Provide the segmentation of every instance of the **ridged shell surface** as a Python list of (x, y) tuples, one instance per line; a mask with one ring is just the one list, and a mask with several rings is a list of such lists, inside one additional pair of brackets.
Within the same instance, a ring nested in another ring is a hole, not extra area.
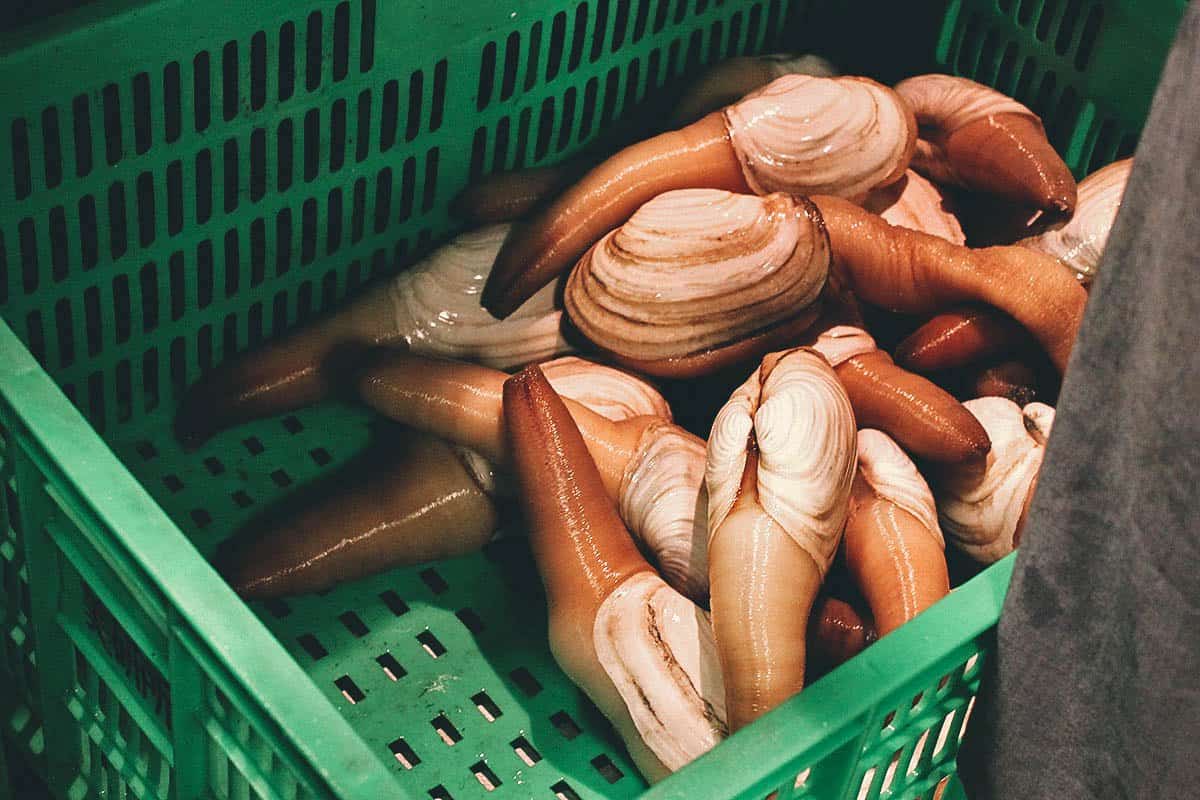
[(644, 743), (669, 770), (676, 771), (717, 745), (726, 735), (725, 693), (710, 620), (704, 611), (665, 584), (656, 574), (642, 572), (626, 580), (600, 606), (592, 631), (597, 658), (618, 691)]
[(984, 397), (966, 401), (964, 405), (983, 425), (993, 445), (984, 464), (976, 467), (962, 466), (944, 471), (933, 485), (943, 531), (973, 558), (984, 563), (992, 563), (1014, 550), (1013, 539), (1026, 499), (1040, 469), (1055, 410), (1043, 403), (1031, 403), (1022, 408), (1006, 398)]
[(748, 184), (757, 193), (786, 192), (798, 195), (828, 194), (857, 200), (876, 187), (896, 178), (907, 164), (911, 136), (909, 111), (895, 91), (867, 79), (850, 77), (828, 78), (788, 73), (725, 109), (728, 132)]
[(909, 78), (897, 84), (894, 90), (908, 101), (921, 124), (936, 125), (938, 134), (947, 134), (975, 121), (1000, 114), (1021, 114), (1040, 121), (1034, 112), (1014, 99), (990, 87), (967, 78), (938, 74), (930, 74)]
[(1088, 176), (1078, 184), (1077, 204), (1073, 216), (1059, 227), (1022, 241), (1023, 245), (1033, 248), (1059, 259), (1064, 265), (1073, 270), (1080, 281), (1087, 286), (1094, 278), (1110, 232), (1120, 207), (1133, 160), (1125, 159), (1104, 167)]
[(928, 180), (910, 169), (906, 171), (904, 178), (889, 186), (873, 190), (864, 202), (864, 208), (883, 217), (890, 224), (934, 235), (958, 245), (965, 245), (965, 235), (958, 219), (948, 208), (948, 200), (939, 188)]
[(934, 536), (940, 545), (944, 546), (944, 539), (939, 525), (936, 505), (931, 490), (913, 462), (898, 444), (885, 433), (874, 429), (863, 429), (858, 432), (858, 472), (877, 496), (906, 511)]
[(554, 285), (547, 286), (526, 302), (509, 318), (499, 321), (481, 307), (479, 297), (510, 226), (494, 225), (460, 235), (396, 277), (390, 287), (398, 332), (414, 352), (472, 361), (503, 370), (550, 358), (571, 349), (561, 334), (561, 310), (555, 307)]
[(848, 359), (875, 351), (877, 347), (875, 340), (864, 329), (846, 325), (837, 325), (820, 333), (812, 348), (824, 357), (831, 367), (837, 367)]
[(576, 265), (565, 289), (565, 303), (572, 322), (585, 336), (607, 350), (630, 358), (655, 359), (693, 355), (731, 344), (799, 314), (816, 300), (828, 275), (830, 259), (828, 237), (818, 211), (809, 202), (778, 194), (760, 197), (707, 189), (669, 191), (644, 204), (624, 225), (602, 238)]
[[(572, 356), (565, 356), (539, 365), (552, 387), (562, 396), (576, 401), (610, 420), (617, 421), (648, 415), (658, 416), (669, 422), (672, 417), (669, 405), (657, 390), (639, 377), (623, 371)], [(474, 480), (486, 494), (493, 497), (514, 495), (516, 487), (511, 475), (477, 452), (466, 447), (456, 446), (455, 451)], [(701, 463), (703, 458), (701, 445)]]
[(670, 406), (658, 391), (648, 382), (628, 372), (573, 356), (564, 356), (539, 365), (547, 379), (560, 395), (578, 401), (593, 411), (613, 421), (620, 421), (638, 416), (651, 415), (670, 421), (672, 417)]
[(665, 422), (648, 426), (641, 436), (635, 454), (626, 468), (620, 488), (619, 509), (623, 520), (654, 556), (660, 572), (669, 584), (697, 602), (703, 602), (708, 595), (707, 525), (707, 496), (704, 486), (705, 464), (705, 442), (677, 426)]
[(833, 371), (823, 357), (806, 347), (782, 355), (763, 381), (761, 368), (735, 391), (714, 422), (707, 449), (706, 482), (709, 494), (709, 536), (715, 536), (737, 500), (750, 446), (757, 447), (758, 456), (756, 477), (759, 504), (812, 559), (823, 573), (828, 570), (839, 543), (846, 518), (857, 453), (856, 425), (849, 399)]
[(914, 110), (920, 129), (920, 138), (912, 163), (914, 168), (941, 183), (959, 183), (958, 178), (953, 167), (946, 160), (942, 149), (945, 138), (965, 125), (1002, 114), (1015, 114), (1027, 117), (1041, 129), (1042, 125), (1039, 117), (1027, 107), (1010, 97), (992, 88), (966, 78), (940, 74), (919, 75), (902, 81), (895, 88)]

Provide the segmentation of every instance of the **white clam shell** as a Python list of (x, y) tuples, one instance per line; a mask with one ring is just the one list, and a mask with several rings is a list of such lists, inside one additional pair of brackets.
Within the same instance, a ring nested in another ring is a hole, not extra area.
[(958, 466), (944, 470), (934, 488), (943, 531), (974, 559), (984, 563), (993, 563), (1014, 550), (1013, 538), (1027, 497), (1039, 472), (1054, 416), (1054, 409), (1042, 403), (1031, 403), (1022, 408), (1006, 398), (984, 397), (966, 401), (963, 405), (983, 424), (992, 444), (983, 467)]
[(631, 531), (654, 556), (660, 572), (669, 584), (693, 600), (702, 601), (708, 596), (707, 521), (707, 496), (704, 486), (705, 464), (705, 442), (677, 426), (665, 422), (648, 426), (640, 438), (635, 454), (626, 468), (619, 491), (619, 510), (622, 518)]
[(736, 57), (714, 64), (686, 88), (676, 106), (670, 127), (678, 127), (736, 102), (770, 82), (784, 75), (801, 74), (823, 77), (835, 77), (838, 71), (830, 62), (820, 56), (789, 53), (775, 53), (763, 55)]
[(565, 305), (572, 321), (586, 337), (610, 351), (630, 358), (653, 359), (687, 356), (730, 344), (797, 315), (816, 300), (827, 278), (830, 259), (828, 237), (818, 212), (809, 202), (778, 194), (761, 197), (708, 189), (667, 191), (640, 207), (627, 223), (602, 238), (576, 265), (565, 288)]
[(670, 421), (672, 417), (671, 409), (660, 393), (648, 382), (628, 372), (573, 356), (564, 356), (538, 365), (547, 379), (558, 394), (581, 403), (593, 411), (613, 421), (620, 421), (638, 416), (651, 415)]
[(757, 193), (786, 192), (798, 195), (830, 194), (857, 200), (903, 169), (910, 136), (908, 111), (901, 99), (889, 88), (862, 78), (825, 78), (788, 73), (724, 110), (731, 141), (740, 159), (747, 184)]
[(1133, 162), (1131, 158), (1115, 162), (1091, 174), (1079, 183), (1076, 208), (1072, 217), (1054, 229), (1024, 240), (1020, 243), (1057, 258), (1075, 273), (1082, 283), (1089, 284), (1094, 278), (1110, 232), (1119, 210)]
[(836, 367), (853, 357), (870, 353), (878, 349), (875, 340), (864, 329), (846, 325), (839, 325), (827, 329), (819, 334), (817, 341), (812, 344), (812, 348), (822, 355), (831, 367)]
[(460, 235), (396, 277), (390, 287), (397, 331), (415, 353), (468, 360), (503, 369), (545, 359), (570, 350), (560, 331), (561, 310), (555, 308), (554, 286), (547, 286), (524, 304), (508, 319), (497, 320), (481, 307), (479, 297), (510, 225), (493, 225)]
[(717, 745), (726, 735), (725, 693), (709, 615), (651, 573), (643, 572), (629, 578), (606, 599), (598, 611), (592, 632), (597, 659), (619, 693), (643, 742), (667, 769), (676, 771)]
[(966, 239), (958, 218), (949, 210), (947, 198), (937, 186), (911, 169), (906, 171), (904, 178), (894, 184), (871, 191), (864, 203), (864, 208), (879, 215), (892, 225), (928, 233), (959, 245), (965, 244)]
[(708, 443), (706, 471), (710, 544), (737, 501), (752, 435), (758, 451), (756, 478), (759, 504), (801, 548), (811, 556), (823, 575), (832, 563), (845, 523), (857, 454), (856, 425), (849, 399), (831, 367), (815, 352), (804, 347), (785, 354), (762, 381), (762, 369), (756, 370), (717, 414)]
[(944, 547), (944, 539), (938, 520), (938, 514), (932, 491), (910, 458), (893, 439), (881, 431), (873, 429), (863, 429), (858, 432), (858, 473), (871, 488), (877, 496), (906, 511), (934, 536), (940, 546)]

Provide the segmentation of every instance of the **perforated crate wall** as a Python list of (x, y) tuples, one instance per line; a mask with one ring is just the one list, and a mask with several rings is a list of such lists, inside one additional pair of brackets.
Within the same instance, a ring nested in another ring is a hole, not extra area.
[(21, 535), (23, 527), (16, 490), (17, 484), (13, 460), (13, 451), (0, 421), (0, 595), (5, 599), (0, 605), (0, 653), (0, 680), (7, 688), (0, 706), (0, 719), (8, 736), (19, 745), (26, 757), (38, 759), (44, 747), (40, 719), (37, 713), (37, 678), (36, 659), (32, 634), (29, 589), (29, 571), (26, 565)]
[[(180, 451), (168, 429), (178, 392), (208, 367), (345, 301), (365, 282), (401, 268), (453, 229), (446, 208), (457, 189), (493, 170), (557, 161), (632, 121), (654, 124), (672, 82), (721, 57), (788, 46), (845, 43), (844, 66), (853, 69), (865, 6), (798, 0), (527, 0), (474, 4), (467, 10), (390, 0), (216, 2), (100, 0), (20, 41), (0, 40), (0, 311), (17, 336), (0, 326), (0, 473), (6, 484), (0, 515), (0, 677), (17, 690), (2, 711), (5, 735), (20, 743), (62, 798), (133, 795), (147, 798), (632, 797), (646, 787), (596, 711), (556, 668), (546, 648), (540, 584), (518, 535), (475, 556), (381, 575), (327, 593), (245, 608), (201, 559), (254, 514), (321, 485), (388, 432), (363, 409), (332, 403), (230, 430), (192, 454)], [(693, 766), (650, 790), (648, 797), (912, 797), (955, 796), (954, 759), (1012, 561), (998, 565)], [(956, 0), (946, 3), (927, 53), (895, 48), (895, 73), (937, 62), (1012, 92), (1044, 115), (1051, 136), (1079, 175), (1132, 148), (1181, 4), (1047, 0)], [(1131, 36), (1143, 44), (1135, 54), (1118, 45)], [(55, 382), (83, 416), (70, 411)]]
[(963, 0), (949, 4), (938, 48), (938, 61), (955, 73), (973, 77), (1015, 97), (1041, 114), (1051, 141), (1080, 178), (1115, 159), (1132, 156), (1174, 28), (1186, 3), (1176, 0), (1142, 3), (1095, 0)]
[[(6, 104), (0, 139), (0, 223), (0, 307), (19, 335), (100, 431), (151, 413), (213, 364), (334, 306), (369, 278), (390, 273), (449, 229), (448, 200), (469, 180), (491, 171), (541, 162), (573, 152), (676, 76), (719, 58), (775, 46), (787, 10), (804, 4), (779, 0), (712, 2), (685, 0), (592, 0), (548, 12), (535, 3), (469, 41), (445, 41), (445, 49), (411, 47), (413, 35), (447, 39), (455, 29), (445, 21), (423, 28), (423, 12), (376, 0), (312, 3), (300, 14), (294, 5), (277, 3), (224, 26), (214, 26), (208, 12), (202, 30), (225, 26), (231, 34), (189, 37), (185, 47), (149, 47), (144, 55), (110, 54), (111, 74), (101, 68), (79, 77), (86, 83), (43, 82)], [(174, 2), (158, 2), (139, 12), (182, 27), (173, 17), (200, 14)]]

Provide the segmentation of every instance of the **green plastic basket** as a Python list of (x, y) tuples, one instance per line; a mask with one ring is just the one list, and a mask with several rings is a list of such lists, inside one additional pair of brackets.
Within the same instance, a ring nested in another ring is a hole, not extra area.
[(929, 797), (954, 775), (956, 750), (1011, 572), (1011, 558), (992, 567), (925, 614), (650, 792), (595, 711), (557, 670), (546, 648), (541, 588), (520, 538), (452, 562), (391, 572), (326, 594), (246, 607), (204, 561), (217, 542), (266, 504), (301, 491), (365, 449), (373, 421), (362, 409), (332, 403), (228, 432), (194, 454), (183, 454), (169, 435), (170, 414), (182, 388), (209, 367), (338, 303), (370, 278), (390, 273), (453, 229), (446, 204), (471, 179), (496, 169), (558, 160), (659, 101), (661, 88), (713, 61), (747, 51), (814, 48), (888, 79), (938, 66), (992, 83), (1036, 108), (1077, 174), (1132, 150), (1183, 4), (1052, 0), (962, 0), (903, 16), (909, 27), (863, 30), (870, 5), (792, 0), (542, 0), (430, 4), (406, 0), (100, 1), (0, 42), (0, 311), (0, 672), (3, 737), (46, 779), (57, 798), (228, 799), (561, 797)]

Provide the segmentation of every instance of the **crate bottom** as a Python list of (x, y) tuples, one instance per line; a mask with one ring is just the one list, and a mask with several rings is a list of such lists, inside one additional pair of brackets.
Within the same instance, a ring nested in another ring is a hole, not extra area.
[[(502, 537), (479, 554), (416, 567), (396, 569), (325, 593), (250, 605), (255, 613), (382, 760), (394, 767), (399, 781), (418, 796), (441, 788), (452, 797), (493, 796), (486, 786), (511, 786), (522, 796), (553, 798), (566, 788), (583, 798), (634, 798), (647, 788), (605, 719), (557, 668), (547, 647), (544, 596), (523, 536)], [(369, 447), (377, 420), (357, 407), (332, 402), (280, 418), (259, 422), (222, 434), (194, 453), (183, 452), (171, 435), (169, 414), (156, 412), (137, 427), (118, 430), (108, 440), (117, 454), (203, 554), (210, 557), (217, 544), (269, 505), (309, 490)]]

